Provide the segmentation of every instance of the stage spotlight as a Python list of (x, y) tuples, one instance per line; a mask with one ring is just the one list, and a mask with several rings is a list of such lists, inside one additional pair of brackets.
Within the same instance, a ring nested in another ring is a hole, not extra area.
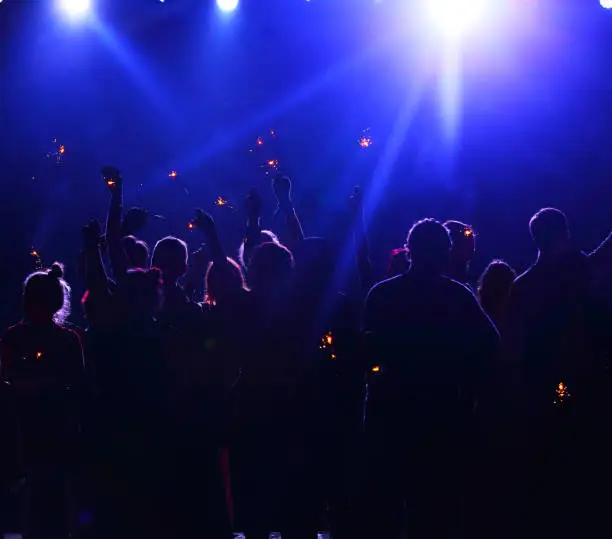
[(600, 3), (603, 8), (608, 9), (612, 9), (612, 0), (600, 0)]
[(437, 28), (439, 32), (448, 37), (459, 37), (465, 34), (471, 30), (483, 19), (487, 2), (486, 0), (425, 0), (424, 7), (431, 24)]
[(65, 12), (68, 16), (76, 18), (82, 17), (90, 11), (91, 7), (91, 0), (58, 0), (57, 4), (60, 9)]
[(217, 5), (218, 9), (224, 12), (230, 12), (235, 10), (238, 6), (239, 0), (217, 0)]

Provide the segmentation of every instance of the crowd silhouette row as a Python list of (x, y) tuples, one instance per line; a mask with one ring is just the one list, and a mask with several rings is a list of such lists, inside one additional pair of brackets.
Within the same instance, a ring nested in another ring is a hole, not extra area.
[(607, 537), (610, 402), (612, 234), (592, 253), (581, 252), (571, 241), (566, 215), (554, 208), (540, 209), (528, 223), (539, 257), (521, 276), (502, 260), (491, 261), (473, 290), (467, 274), (475, 252), (475, 231), (463, 222), (426, 219), (414, 223), (403, 247), (393, 250), (384, 281), (373, 275), (358, 189), (353, 193), (355, 255), (365, 297), (352, 299), (339, 292), (335, 251), (324, 238), (305, 237), (291, 198), (291, 180), (281, 175), (272, 182), (284, 228), (278, 235), (262, 228), (261, 199), (252, 191), (246, 201), (246, 232), (236, 259), (228, 257), (211, 216), (197, 209), (190, 227), (202, 234), (205, 247), (189, 256), (185, 241), (172, 236), (159, 240), (152, 251), (137, 236), (148, 216), (141, 208), (123, 212), (123, 181), (117, 168), (105, 167), (102, 174), (111, 194), (105, 233), (96, 220), (85, 225), (79, 264), (87, 288), (82, 300), (86, 330), (70, 324), (70, 291), (60, 263), (34, 272), (24, 280), (22, 321), (7, 330), (0, 342), (2, 454), (2, 489), (18, 500), (18, 526), (25, 539), (95, 538), (226, 538), (239, 531), (254, 539), (279, 531), (284, 539), (315, 538), (317, 530), (330, 530), (334, 538), (421, 539), (512, 537)]

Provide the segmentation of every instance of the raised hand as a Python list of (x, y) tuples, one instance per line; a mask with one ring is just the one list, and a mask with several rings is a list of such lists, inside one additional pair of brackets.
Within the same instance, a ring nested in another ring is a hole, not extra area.
[(122, 180), (119, 169), (113, 166), (104, 166), (101, 170), (102, 176), (104, 181), (108, 187), (112, 192), (116, 190), (122, 184)]
[(211, 215), (205, 212), (200, 209), (195, 209), (195, 217), (193, 221), (194, 224), (208, 239), (211, 235), (216, 234), (216, 226), (214, 221)]
[(145, 209), (138, 207), (132, 207), (125, 215), (122, 225), (122, 236), (133, 235), (145, 227), (149, 214)]
[(279, 175), (274, 178), (272, 183), (273, 191), (275, 195), (278, 202), (279, 206), (287, 205), (291, 205), (291, 189), (292, 185), (289, 177), (284, 175)]
[(261, 217), (262, 209), (262, 200), (258, 192), (254, 189), (252, 189), (247, 196), (245, 205), (247, 214), (249, 220), (256, 221)]

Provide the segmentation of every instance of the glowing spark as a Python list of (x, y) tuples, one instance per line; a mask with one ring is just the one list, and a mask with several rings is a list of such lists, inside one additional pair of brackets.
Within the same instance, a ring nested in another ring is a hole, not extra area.
[(43, 355), (42, 352), (38, 351), (36, 353), (36, 359), (40, 359), (42, 356)]
[(258, 137), (256, 141), (256, 143), (258, 146), (262, 146), (264, 143), (264, 142), (263, 138), (259, 137)]
[(112, 187), (117, 183), (113, 180), (107, 180), (107, 185), (110, 187)]
[(221, 196), (218, 196), (214, 204), (219, 207), (220, 207), (224, 206), (228, 204), (228, 201)]
[(331, 345), (333, 341), (332, 335), (331, 332), (326, 335), (325, 340), (328, 345)]
[(562, 382), (560, 382), (557, 387), (556, 389), (556, 393), (558, 400), (554, 402), (556, 403), (554, 404), (563, 404), (564, 401), (571, 396), (566, 385)]
[(188, 227), (189, 230), (193, 230), (195, 227), (194, 223), (190, 222), (187, 227)]
[(66, 150), (64, 145), (60, 145), (58, 149), (58, 153), (59, 155), (63, 155), (64, 154)]
[(333, 360), (337, 359), (337, 356), (336, 355), (332, 353), (331, 355), (331, 359)]
[(359, 145), (363, 148), (369, 148), (373, 143), (371, 137), (364, 135), (358, 140)]
[(380, 366), (375, 366), (372, 368), (372, 372), (375, 373), (376, 373), (380, 372), (381, 368)]
[(169, 173), (169, 177), (171, 178), (175, 178), (179, 175), (178, 174), (176, 170), (171, 170)]
[(36, 258), (40, 258), (39, 252), (35, 249), (32, 249), (30, 253), (31, 255), (32, 256)]
[(270, 134), (273, 138), (274, 136), (275, 138), (276, 134), (275, 130), (270, 130)]
[(277, 169), (279, 165), (279, 161), (275, 159), (271, 160), (269, 160), (268, 159), (267, 164), (269, 167)]
[(473, 232), (472, 229), (468, 228), (465, 228), (463, 233), (465, 237), (469, 237), (473, 236)]

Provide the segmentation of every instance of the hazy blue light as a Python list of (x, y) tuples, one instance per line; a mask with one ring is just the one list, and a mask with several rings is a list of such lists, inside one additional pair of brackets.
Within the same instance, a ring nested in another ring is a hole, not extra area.
[(71, 17), (81, 17), (85, 15), (90, 11), (91, 7), (91, 0), (58, 0), (57, 4), (59, 9), (63, 11)]
[(217, 0), (217, 6), (221, 11), (228, 12), (234, 11), (238, 6), (239, 0)]

